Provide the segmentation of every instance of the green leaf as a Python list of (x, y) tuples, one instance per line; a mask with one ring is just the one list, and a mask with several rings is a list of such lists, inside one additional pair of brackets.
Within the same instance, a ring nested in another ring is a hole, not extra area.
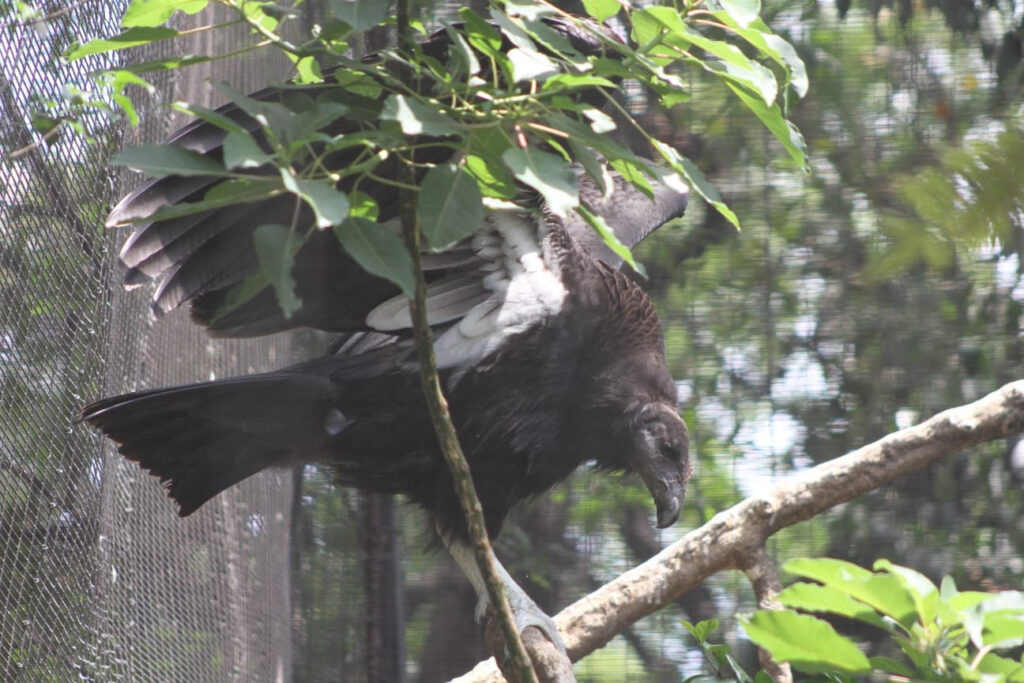
[(383, 21), (388, 16), (389, 0), (330, 0), (331, 13), (338, 19), (345, 22), (356, 31), (364, 31), (375, 26)]
[(263, 151), (253, 137), (245, 131), (232, 131), (226, 135), (223, 144), (223, 159), (225, 166), (231, 169), (240, 168), (257, 168), (267, 163), (273, 157)]
[(592, 17), (602, 22), (618, 13), (622, 6), (618, 0), (583, 0), (583, 5), (586, 12)]
[(604, 160), (597, 155), (593, 150), (585, 145), (580, 144), (570, 139), (569, 143), (573, 157), (584, 169), (593, 181), (597, 189), (602, 193), (606, 192), (607, 169)]
[(576, 175), (564, 159), (556, 155), (531, 148), (511, 147), (502, 154), (502, 159), (518, 180), (538, 191), (543, 198), (548, 208), (557, 215), (565, 217), (579, 205), (578, 187)]
[(778, 93), (778, 85), (774, 75), (769, 69), (753, 61), (749, 61), (745, 64), (736, 64), (724, 61), (686, 60), (690, 61), (699, 61), (701, 67), (722, 79), (750, 90), (758, 94), (766, 105), (772, 105)]
[(359, 191), (353, 191), (348, 194), (350, 204), (349, 215), (351, 217), (365, 218), (371, 221), (377, 221), (379, 213), (379, 207), (377, 203), (371, 196)]
[(549, 7), (543, 5), (532, 0), (505, 0), (503, 4), (508, 15), (526, 19), (531, 22), (536, 21), (544, 17), (553, 15), (554, 11)]
[[(647, 8), (634, 14), (634, 33), (638, 42), (653, 44), (651, 53), (658, 62), (657, 55), (664, 55), (673, 59), (681, 59), (698, 66), (722, 78), (758, 93), (766, 105), (772, 103), (777, 96), (778, 88), (774, 75), (770, 70), (748, 57), (737, 46), (718, 40), (713, 40), (687, 26), (673, 8), (661, 6)], [(722, 61), (710, 61), (694, 56), (685, 56), (684, 51), (692, 54), (695, 45)], [(658, 73), (662, 79), (674, 79), (675, 75)], [(676, 48), (661, 47), (658, 43)]]
[(412, 297), (415, 291), (415, 283), (412, 260), (401, 238), (374, 222), (363, 218), (350, 217), (339, 226), (334, 227), (334, 233), (346, 252), (369, 273), (382, 277), (396, 284), (407, 296)]
[(730, 83), (726, 84), (737, 96), (762, 122), (776, 137), (801, 169), (807, 170), (806, 144), (802, 135), (791, 121), (786, 120), (777, 104), (766, 106), (762, 100), (755, 97), (745, 90)]
[(725, 654), (724, 655), (725, 664), (732, 671), (733, 679), (739, 683), (753, 683), (753, 679), (749, 675), (732, 656), (727, 647)]
[(349, 205), (347, 195), (326, 181), (314, 179), (305, 179), (297, 176), (289, 169), (281, 168), (281, 178), (286, 189), (302, 198), (313, 209), (317, 227), (322, 229), (340, 224), (348, 215)]
[[(791, 44), (780, 36), (765, 32), (763, 38), (769, 49), (764, 51), (781, 65), (787, 68), (790, 74), (790, 82), (800, 98), (804, 97), (809, 89), (809, 80), (805, 64)], [(777, 54), (779, 58), (775, 58), (773, 54)]]
[(178, 36), (178, 31), (165, 27), (135, 26), (112, 38), (92, 40), (85, 44), (72, 47), (63, 55), (69, 62), (91, 55), (120, 50), (149, 44)]
[(519, 83), (534, 80), (540, 80), (558, 73), (559, 68), (552, 60), (534, 49), (517, 48), (508, 51), (507, 55), (511, 64), (514, 82)]
[(403, 132), (407, 135), (425, 135), (445, 136), (452, 135), (460, 132), (460, 127), (455, 121), (430, 106), (424, 104), (413, 98), (404, 95), (392, 94), (386, 99), (381, 116), (382, 120), (392, 120), (398, 122)]
[(592, 148), (610, 161), (621, 159), (636, 163), (642, 163), (644, 160), (636, 155), (631, 150), (615, 141), (612, 136), (598, 134), (587, 124), (561, 113), (552, 113), (546, 119), (547, 124), (568, 134), (570, 143), (575, 144), (584, 144)]
[(144, 74), (172, 70), (212, 61), (212, 58), (204, 55), (187, 55), (183, 56), (175, 56), (125, 65), (122, 70), (136, 74)]
[(917, 620), (916, 606), (910, 590), (906, 588), (899, 578), (890, 574), (876, 574), (851, 563), (830, 558), (791, 560), (784, 565), (785, 571), (816, 580), (847, 593), (852, 598), (868, 605), (908, 627)]
[(310, 139), (312, 133), (316, 132), (333, 122), (349, 114), (349, 107), (343, 104), (326, 100), (322, 100), (311, 104), (303, 109), (297, 111), (292, 124), (293, 128), (288, 137), (292, 140), (301, 140)]
[[(350, 69), (338, 68), (332, 74), (333, 79), (346, 91), (360, 96), (369, 100), (375, 100), (381, 95), (381, 87), (379, 83), (367, 74)], [(376, 118), (376, 111), (372, 117)]]
[(974, 591), (959, 592), (946, 598), (954, 610), (958, 611), (962, 611), (979, 604), (992, 598), (993, 594)]
[(746, 28), (759, 17), (761, 9), (761, 0), (716, 0), (723, 8), (741, 27)]
[(229, 176), (230, 174), (221, 164), (209, 157), (173, 144), (145, 144), (124, 149), (110, 161), (112, 165), (126, 166), (146, 173), (155, 178), (170, 176)]
[(984, 656), (979, 664), (978, 671), (983, 673), (1006, 677), (1004, 678), (994, 678), (998, 681), (1003, 679), (1009, 683), (1019, 683), (1024, 681), (1024, 663), (1002, 657), (990, 652)]
[(852, 582), (843, 586), (854, 598), (869, 605), (884, 614), (891, 617), (907, 628), (919, 620), (913, 595), (898, 578), (891, 575), (881, 574), (875, 574), (870, 578), (861, 582)]
[(428, 171), (422, 182), (417, 203), (417, 214), (421, 229), (430, 247), (439, 251), (474, 233), (483, 223), (484, 213), (480, 189), (474, 178), (462, 169), (451, 163), (437, 165)]
[(283, 189), (277, 178), (270, 176), (264, 179), (242, 178), (224, 180), (213, 185), (204, 196), (203, 200), (196, 202), (182, 202), (172, 205), (165, 205), (145, 221), (150, 222), (166, 220), (192, 214), (215, 210), (228, 206), (265, 200), (278, 194)]
[(586, 107), (582, 109), (582, 114), (591, 121), (590, 126), (595, 133), (601, 135), (609, 133), (617, 127), (613, 119), (608, 115), (598, 109), (591, 107)]
[(204, 9), (209, 4), (209, 0), (132, 0), (122, 17), (121, 24), (125, 27), (133, 27), (137, 26), (150, 27), (158, 26), (165, 23), (176, 11), (181, 11), (187, 14), (195, 14)]
[(463, 34), (456, 30), (450, 26), (446, 26), (445, 31), (452, 43), (450, 53), (452, 61), (455, 66), (455, 71), (465, 76), (479, 73), (481, 69), (479, 61), (476, 54), (470, 46)]
[(498, 160), (488, 156), (479, 156), (470, 154), (465, 157), (465, 169), (476, 181), (482, 193), (487, 196), (505, 199), (515, 199), (516, 193), (515, 180), (508, 168)]
[(465, 24), (467, 37), (470, 43), (484, 54), (491, 57), (500, 55), (503, 42), (500, 33), (469, 7), (459, 8), (459, 16)]
[(711, 205), (725, 218), (738, 229), (740, 229), (739, 221), (736, 215), (722, 200), (717, 188), (709, 182), (699, 168), (688, 159), (682, 156), (674, 149), (660, 141), (654, 140), (654, 146), (671, 165), (702, 198)]
[[(939, 618), (940, 608), (940, 601), (938, 588), (924, 575), (912, 569), (893, 564), (885, 559), (880, 559), (873, 564), (874, 571), (885, 571), (898, 578), (902, 584), (911, 594), (919, 621), (924, 624), (931, 623)], [(951, 611), (947, 607), (943, 616), (955, 618)]]
[(580, 74), (574, 73), (560, 73), (547, 78), (543, 83), (541, 89), (544, 92), (550, 92), (559, 89), (568, 89), (602, 87), (615, 88), (615, 84), (607, 78), (587, 73)]
[[(308, 55), (295, 60), (296, 75), (295, 82), (301, 84), (306, 84), (321, 83), (323, 80), (323, 75), (320, 66), (315, 57)], [(291, 53), (286, 53), (291, 57)]]
[(527, 49), (535, 49), (537, 47), (529, 33), (524, 27), (521, 22), (492, 6), (489, 12), (492, 22), (500, 28), (502, 34), (516, 47)]
[(468, 153), (465, 157), (465, 170), (475, 177), (483, 195), (505, 199), (514, 199), (517, 193), (515, 178), (501, 159), (501, 155), (511, 144), (507, 136), (498, 128), (484, 128), (474, 130), (468, 141)]
[(760, 19), (756, 20), (748, 27), (741, 27), (734, 18), (724, 11), (712, 13), (714, 17), (732, 29), (738, 36), (742, 38), (764, 55), (773, 60), (787, 71), (789, 76), (788, 82), (792, 85), (799, 97), (805, 96), (809, 86), (809, 82), (805, 64), (791, 44), (781, 37), (773, 33), (769, 27)]
[(45, 135), (49, 133), (61, 124), (61, 119), (37, 112), (34, 112), (31, 117), (31, 122), (33, 130), (41, 135)]
[(298, 131), (295, 127), (295, 113), (285, 105), (279, 102), (257, 100), (245, 94), (224, 82), (213, 82), (214, 87), (225, 95), (243, 111), (253, 117), (263, 126), (270, 129), (279, 137), (290, 138), (293, 132), (304, 133), (309, 131), (304, 130)]
[(797, 558), (786, 562), (783, 566), (784, 571), (801, 577), (815, 580), (826, 584), (841, 583), (856, 579), (869, 579), (873, 573), (853, 563), (832, 558)]
[(1024, 645), (1024, 612), (1017, 612), (1001, 611), (987, 614), (983, 623), (982, 644), (997, 649), (1004, 649)]
[(301, 237), (285, 226), (277, 224), (268, 224), (257, 227), (253, 235), (255, 250), (259, 263), (260, 271), (275, 291), (277, 302), (287, 320), (302, 307), (302, 302), (295, 292), (295, 282), (291, 273), (295, 255), (302, 243)]
[(175, 102), (172, 107), (177, 110), (201, 119), (218, 127), (228, 132), (234, 132), (247, 133), (246, 129), (236, 121), (225, 115), (215, 110), (191, 103), (183, 102)]
[(125, 88), (129, 85), (136, 85), (151, 93), (154, 91), (154, 87), (130, 70), (120, 69), (103, 72), (98, 81), (106, 85), (110, 90), (111, 96), (129, 119), (130, 125), (137, 126), (139, 121), (138, 115), (132, 101), (124, 92)]
[[(572, 70), (577, 71), (589, 70), (589, 62), (584, 56), (580, 54), (566, 35), (551, 28), (542, 18), (553, 13), (550, 9), (532, 0), (528, 0), (519, 6), (520, 16), (513, 20), (519, 29), (533, 41), (532, 47), (538, 48), (546, 54), (554, 55), (563, 60), (570, 63)], [(537, 8), (534, 12), (527, 11), (527, 8)]]
[(608, 226), (603, 217), (590, 211), (585, 205), (576, 206), (576, 212), (600, 235), (607, 246), (641, 276), (646, 277), (646, 272), (642, 265), (634, 259), (633, 255), (629, 248), (621, 243), (610, 226)]
[(870, 673), (871, 667), (867, 658), (852, 641), (836, 633), (830, 624), (817, 618), (788, 611), (761, 610), (750, 617), (741, 619), (741, 624), (753, 642), (770, 652), (773, 658), (781, 662), (788, 662), (794, 667), (808, 673), (842, 672), (846, 674), (861, 675)]
[[(774, 75), (770, 70), (748, 57), (734, 45), (707, 37), (686, 25), (675, 10), (669, 7), (657, 6), (634, 12), (633, 33), (638, 43), (649, 46), (650, 57), (657, 63), (663, 64), (671, 60), (685, 60), (721, 77), (729, 84), (751, 90), (759, 95), (766, 106), (773, 103), (777, 95), (778, 87)], [(702, 59), (692, 54), (694, 45), (720, 60), (719, 62)], [(676, 77), (669, 73), (659, 72), (658, 76), (672, 86)]]
[(629, 159), (612, 159), (610, 163), (613, 168), (628, 182), (643, 193), (650, 198), (654, 198), (654, 191), (644, 172), (644, 168), (641, 164)]
[(213, 323), (219, 322), (227, 315), (265, 290), (269, 285), (266, 275), (259, 270), (248, 275), (240, 282), (230, 287), (227, 291), (223, 304), (217, 309), (212, 318)]
[(887, 657), (870, 657), (869, 660), (873, 669), (887, 672), (888, 673), (906, 677), (912, 679), (916, 677), (916, 672), (914, 668), (900, 661)]
[(701, 621), (694, 625), (684, 620), (681, 623), (690, 633), (699, 644), (706, 642), (708, 638), (718, 627), (719, 623), (717, 619), (710, 619)]
[[(975, 647), (979, 648), (1018, 636), (1024, 636), (1024, 593), (1006, 591), (995, 594), (988, 594), (986, 599), (980, 600), (961, 611), (964, 628)], [(960, 598), (970, 593), (962, 593), (955, 597)]]
[(778, 599), (785, 606), (806, 611), (831, 613), (865, 622), (888, 631), (886, 623), (877, 612), (864, 604), (853, 599), (844, 591), (829, 585), (819, 585), (802, 582), (798, 582), (789, 586), (779, 593)]
[(322, 141), (323, 137), (319, 130), (332, 122), (351, 113), (351, 109), (348, 105), (332, 100), (328, 95), (331, 90), (315, 100), (307, 95), (287, 89), (283, 91), (282, 101), (262, 101), (244, 94), (228, 84), (222, 82), (213, 84), (242, 110), (257, 120), (264, 128), (268, 129), (268, 139), (282, 142), (293, 147), (313, 141)]
[(992, 594), (988, 594), (988, 599), (978, 604), (977, 609), (984, 612), (1012, 611), (1024, 613), (1024, 592), (1016, 591), (1004, 591)]

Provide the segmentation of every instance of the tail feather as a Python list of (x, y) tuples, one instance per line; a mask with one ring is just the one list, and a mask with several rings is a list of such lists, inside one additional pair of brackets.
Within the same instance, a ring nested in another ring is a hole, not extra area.
[(266, 468), (287, 466), (316, 458), (329, 434), (323, 428), (334, 401), (334, 389), (328, 378), (302, 374), (275, 373), (127, 394), (98, 401), (83, 409), (81, 419), (100, 430), (118, 444), (119, 452), (158, 478), (179, 506), (179, 516), (189, 515), (218, 493)]

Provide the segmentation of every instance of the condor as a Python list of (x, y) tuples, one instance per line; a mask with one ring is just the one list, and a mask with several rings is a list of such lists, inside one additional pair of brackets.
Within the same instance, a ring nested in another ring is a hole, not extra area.
[[(123, 200), (110, 214), (108, 225), (135, 224), (121, 254), (128, 287), (155, 279), (154, 310), (159, 314), (188, 302), (194, 319), (214, 336), (247, 337), (303, 326), (341, 333), (326, 355), (272, 373), (131, 393), (98, 401), (84, 408), (81, 418), (116, 442), (120, 453), (160, 479), (184, 517), (220, 492), (263, 469), (313, 463), (330, 469), (339, 484), (366, 491), (402, 494), (423, 509), (479, 594), (478, 615), (486, 605), (486, 595), (469, 545), (465, 523), (421, 393), (407, 301), (396, 286), (361, 269), (340, 247), (331, 231), (315, 231), (296, 253), (292, 272), (299, 308), (285, 316), (271, 287), (231, 307), (232, 293), (259, 266), (253, 236), (258, 226), (271, 223), (312, 225), (312, 217), (288, 196), (164, 220), (145, 221), (162, 207), (200, 198), (218, 177), (168, 177), (152, 181)], [(660, 528), (676, 521), (690, 473), (687, 427), (677, 413), (675, 385), (666, 365), (662, 330), (652, 304), (640, 286), (620, 270), (620, 260), (580, 218), (555, 216), (537, 195), (524, 190), (514, 203), (489, 209), (475, 234), (442, 252), (424, 253), (428, 318), (434, 330), (436, 357), (451, 411), (483, 508), (489, 535), (496, 536), (513, 505), (557, 485), (588, 460), (605, 470), (637, 472), (653, 496)], [(687, 191), (667, 180), (652, 181), (652, 199), (606, 168), (602, 187), (575, 165), (582, 203), (602, 218), (628, 248), (686, 209)], [(177, 145), (209, 155), (221, 155), (224, 131), (197, 121), (173, 136)], [(505, 573), (519, 628), (536, 624), (560, 645), (556, 628)], [(384, 183), (361, 185), (379, 202), (384, 229), (396, 223), (395, 191)], [(219, 111), (252, 130), (258, 126), (247, 114), (230, 105)], [(268, 99), (281, 92), (269, 89), (253, 97)]]

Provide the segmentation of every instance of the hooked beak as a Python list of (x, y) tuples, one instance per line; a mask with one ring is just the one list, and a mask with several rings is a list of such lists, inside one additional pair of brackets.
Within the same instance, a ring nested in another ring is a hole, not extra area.
[(677, 521), (685, 495), (686, 484), (689, 478), (690, 470), (689, 463), (685, 464), (683, 471), (680, 471), (679, 466), (664, 458), (656, 456), (653, 461), (649, 458), (635, 464), (636, 470), (651, 494), (657, 508), (657, 528), (667, 528)]
[(632, 438), (627, 453), (627, 467), (639, 475), (652, 496), (657, 509), (657, 528), (664, 528), (673, 525), (678, 519), (692, 469), (689, 454), (689, 438), (685, 423), (676, 411), (674, 405), (656, 402), (646, 405), (634, 416)]

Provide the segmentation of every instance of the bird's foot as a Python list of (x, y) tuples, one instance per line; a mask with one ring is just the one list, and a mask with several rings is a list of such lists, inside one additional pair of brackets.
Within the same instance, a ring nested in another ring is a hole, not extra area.
[(530, 610), (514, 610), (514, 616), (517, 627), (521, 635), (529, 627), (534, 627), (540, 630), (554, 645), (563, 655), (568, 656), (566, 648), (553, 618), (545, 613), (534, 604)]
[[(529, 596), (512, 578), (505, 568), (495, 558), (495, 565), (504, 588), (518, 630), (520, 634), (528, 627), (534, 627), (540, 630), (555, 646), (563, 655), (567, 656), (566, 648), (554, 621), (550, 616), (543, 612)], [(489, 606), (489, 599), (484, 580), (477, 566), (471, 549), (460, 543), (447, 543), (452, 555), (469, 579), (477, 593), (478, 599), (475, 610), (475, 616), (478, 623), (482, 623)]]
[(505, 582), (506, 594), (518, 632), (522, 634), (527, 627), (534, 627), (540, 630), (555, 646), (562, 654), (567, 656), (566, 648), (553, 618), (546, 614), (515, 582)]

